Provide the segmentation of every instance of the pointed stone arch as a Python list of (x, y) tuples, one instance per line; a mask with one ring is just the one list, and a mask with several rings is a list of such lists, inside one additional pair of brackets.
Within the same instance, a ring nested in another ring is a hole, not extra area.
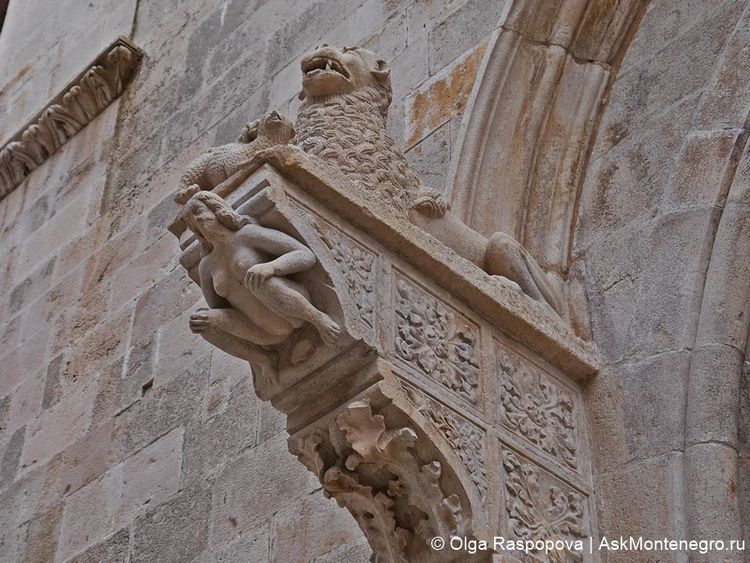
[(603, 0), (517, 0), (510, 7), (485, 54), (458, 136), (458, 149), (449, 172), (450, 197), (452, 206), (465, 223), (486, 236), (499, 230), (513, 235), (535, 256), (544, 268), (565, 274), (578, 205), (579, 189), (608, 89), (624, 52), (648, 2)]

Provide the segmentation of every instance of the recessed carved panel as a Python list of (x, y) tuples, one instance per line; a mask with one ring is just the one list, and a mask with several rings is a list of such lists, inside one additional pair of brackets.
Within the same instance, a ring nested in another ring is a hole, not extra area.
[(315, 221), (315, 227), (324, 243), (328, 248), (343, 274), (350, 292), (357, 306), (360, 317), (369, 327), (375, 329), (374, 312), (376, 300), (374, 289), (376, 273), (376, 255), (367, 250), (348, 236), (323, 221)]
[(479, 328), (465, 317), (398, 273), (395, 277), (395, 302), (396, 324), (395, 344), (397, 356), (410, 364), (413, 368), (448, 388), (470, 402), (476, 404), (478, 397), (479, 371)]
[(416, 406), (418, 411), (432, 421), (455, 451), (467, 469), (482, 498), (487, 498), (488, 484), (485, 466), (484, 447), (483, 438), (484, 434), (482, 430), (444, 405), (433, 399), (425, 393), (412, 385), (402, 382), (403, 387), (408, 397)]
[[(509, 530), (516, 538), (524, 540), (565, 540), (569, 541), (580, 540), (588, 536), (586, 510), (586, 497), (582, 494), (526, 459), (507, 449), (502, 449), (503, 467), (506, 475), (505, 482), (505, 507), (508, 520)], [(531, 554), (523, 561), (548, 561), (564, 563), (582, 561), (582, 554), (566, 551), (554, 552)]]
[(502, 424), (510, 430), (560, 462), (563, 466), (573, 469), (578, 469), (578, 455), (576, 422), (577, 416), (575, 399), (573, 395), (546, 375), (536, 366), (496, 344), (496, 376), (499, 381), (500, 419)]

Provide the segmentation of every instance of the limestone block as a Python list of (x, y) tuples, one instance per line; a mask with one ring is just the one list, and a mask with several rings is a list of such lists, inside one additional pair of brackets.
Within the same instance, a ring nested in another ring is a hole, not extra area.
[[(700, 499), (700, 505), (694, 502), (690, 504), (691, 532), (698, 534), (702, 537), (713, 537), (727, 541), (741, 537), (740, 524), (737, 520), (738, 512), (738, 498), (737, 494), (738, 482), (736, 455), (735, 449), (719, 443), (704, 443), (691, 446), (686, 452), (685, 478), (692, 485), (688, 493)], [(727, 552), (724, 556), (727, 562), (741, 562), (744, 558), (742, 552)], [(718, 514), (726, 515), (726, 518), (719, 519), (714, 516)], [(699, 561), (709, 561), (711, 554)]]
[[(206, 362), (195, 365), (193, 369), (181, 374), (164, 387), (154, 389), (147, 385), (140, 385), (140, 398), (115, 418), (116, 427), (113, 442), (113, 453), (119, 459), (125, 458), (178, 427), (183, 425), (199, 411), (201, 405), (195, 398), (202, 396), (207, 385), (209, 364)], [(109, 392), (116, 391), (116, 386)]]
[(32, 273), (12, 289), (10, 296), (9, 310), (11, 314), (17, 312), (34, 301), (39, 296), (49, 288), (51, 282), (52, 274), (56, 260), (54, 256), (33, 268)]
[(132, 515), (145, 507), (157, 506), (178, 492), (180, 488), (184, 428), (176, 428), (155, 442), (144, 448), (124, 461), (122, 473), (122, 495), (115, 516), (115, 522), (124, 524), (132, 520)]
[(621, 431), (628, 445), (628, 460), (654, 457), (681, 449), (684, 437), (685, 417), (682, 401), (686, 393), (686, 374), (692, 360), (690, 354), (684, 351), (678, 351), (659, 354), (645, 359), (625, 362), (607, 370), (612, 372), (612, 377), (617, 377), (622, 399), (621, 414), (622, 418)]
[(65, 503), (62, 520), (58, 550), (58, 557), (63, 560), (74, 555), (88, 547), (99, 542), (114, 530), (114, 516), (119, 505), (122, 494), (122, 464), (118, 464), (106, 472), (103, 476), (87, 485), (68, 497)]
[(253, 563), (257, 561), (269, 561), (269, 523), (265, 522), (258, 527), (239, 534), (228, 543), (219, 546), (211, 547), (206, 550), (195, 559), (196, 563)]
[[(598, 489), (599, 493), (598, 499), (602, 532), (609, 537), (629, 536), (658, 537), (678, 537), (680, 533), (670, 517), (671, 504), (683, 498), (682, 483), (677, 477), (679, 470), (680, 458), (679, 454), (669, 454), (645, 460), (633, 462), (600, 476)], [(620, 561), (632, 561), (634, 556), (639, 556), (641, 561), (647, 561), (649, 554), (622, 553)], [(616, 554), (609, 554), (611, 558)]]
[(212, 389), (208, 389), (207, 406), (205, 414), (194, 419), (186, 428), (183, 465), (183, 482), (188, 483), (199, 481), (207, 474), (238, 456), (243, 452), (256, 446), (257, 442), (256, 438), (260, 405), (245, 372), (244, 382), (236, 384), (231, 390), (225, 406), (220, 410), (212, 405), (222, 400), (212, 396)]
[(130, 547), (130, 534), (128, 529), (122, 529), (70, 559), (70, 563), (99, 563), (105, 561), (112, 563), (126, 563), (128, 559)]
[(408, 162), (421, 177), (426, 184), (443, 193), (450, 161), (451, 149), (451, 122), (443, 125), (413, 147), (406, 153)]
[(48, 562), (54, 561), (55, 552), (56, 553), (63, 509), (62, 504), (58, 504), (53, 508), (41, 513), (37, 513), (31, 521), (28, 526), (23, 557), (23, 561), (29, 563), (34, 563), (43, 561)]
[(95, 479), (104, 474), (114, 461), (111, 452), (111, 448), (114, 425), (114, 421), (110, 420), (90, 431), (64, 450), (62, 454), (63, 461), (60, 476), (60, 486), (66, 495), (72, 494)]
[(179, 427), (110, 469), (98, 479), (88, 484), (67, 497), (63, 513), (59, 553), (63, 559), (69, 557), (98, 542), (106, 536), (134, 519), (136, 515), (161, 504), (174, 495), (179, 489), (183, 430)]
[[(710, 210), (674, 212), (652, 220), (644, 219), (601, 239), (588, 250), (586, 267), (590, 280), (602, 289), (596, 294), (592, 294), (592, 308), (595, 312), (592, 324), (602, 348), (602, 353), (616, 361), (634, 354), (647, 355), (688, 345), (689, 337), (684, 320), (697, 314), (698, 305), (690, 292), (685, 291), (700, 265), (700, 239), (691, 235), (697, 232), (705, 232), (710, 218)], [(642, 303), (638, 309), (631, 307), (634, 302)]]
[(470, 95), (487, 43), (482, 42), (475, 46), (472, 39), (472, 47), (451, 64), (438, 72), (406, 98), (405, 144), (408, 149), (433, 131), (463, 111)]
[(27, 424), (39, 414), (42, 406), (42, 399), (44, 387), (44, 375), (41, 371), (36, 373), (28, 373), (12, 391), (12, 397), (8, 414), (7, 431), (13, 432), (20, 427)]
[(10, 437), (2, 442), (2, 456), (0, 456), (0, 489), (5, 489), (14, 479), (19, 466), (19, 463), (24, 441), (25, 431), (25, 427), (21, 427), (11, 434), (5, 431), (2, 436), (6, 435)]
[(359, 539), (338, 547), (327, 553), (318, 557), (313, 561), (316, 563), (366, 563), (371, 560), (372, 552), (366, 541)]
[(156, 368), (154, 374), (154, 386), (158, 388), (167, 386), (172, 381), (181, 374), (191, 371), (195, 371), (196, 365), (208, 363), (211, 349), (207, 342), (197, 335), (190, 335), (186, 337), (184, 333), (184, 328), (190, 317), (191, 311), (187, 310), (159, 328), (159, 351), (156, 360)]
[[(192, 306), (198, 300), (198, 293), (192, 285), (187, 275), (179, 270), (175, 270), (155, 285), (142, 294), (137, 300), (134, 314), (133, 333), (138, 337), (149, 334), (159, 327), (177, 316)], [(181, 290), (174, 291), (175, 284), (183, 286)]]
[(735, 414), (739, 409), (739, 398), (737, 392), (742, 374), (743, 353), (730, 346), (710, 345), (700, 347), (693, 352), (690, 369), (691, 393), (690, 401), (701, 405), (700, 411), (690, 413), (685, 428), (685, 437), (686, 445), (694, 445), (706, 442), (718, 442), (730, 448), (737, 448), (738, 421)]
[(50, 409), (43, 412), (27, 426), (27, 431), (21, 459), (22, 471), (28, 471), (34, 467), (42, 464), (82, 435), (88, 427), (90, 420), (95, 390), (94, 385), (80, 385), (62, 398)]
[(487, 36), (500, 22), (506, 2), (502, 0), (469, 0), (439, 23), (429, 34), (430, 48), (429, 57), (431, 74), (435, 74), (455, 58), (475, 46), (480, 38)]
[(704, 131), (698, 131), (688, 137), (681, 149), (671, 190), (664, 190), (664, 204), (670, 208), (692, 205), (711, 206), (722, 197), (721, 192), (726, 189), (727, 181), (731, 178), (736, 166), (736, 158), (733, 154), (741, 130)]
[[(274, 513), (314, 491), (319, 486), (316, 478), (302, 467), (297, 462), (286, 450), (286, 437), (281, 434), (274, 438), (262, 443), (226, 465), (216, 478), (211, 509), (210, 545), (215, 546), (228, 542), (236, 535), (255, 527)], [(274, 467), (272, 473), (267, 470)]]
[(275, 514), (271, 522), (271, 545), (269, 561), (285, 562), (300, 561), (313, 561), (340, 545), (346, 544), (358, 538), (362, 533), (351, 515), (339, 509), (333, 500), (324, 498), (319, 493), (302, 498), (298, 503), (290, 505)]

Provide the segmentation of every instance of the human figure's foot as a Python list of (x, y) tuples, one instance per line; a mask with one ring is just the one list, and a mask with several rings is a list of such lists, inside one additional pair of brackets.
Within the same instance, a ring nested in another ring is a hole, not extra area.
[(209, 329), (212, 325), (215, 318), (210, 309), (202, 308), (190, 316), (189, 323), (190, 330), (194, 333), (202, 333)]
[(327, 315), (325, 313), (321, 313), (320, 319), (316, 326), (321, 338), (325, 344), (331, 346), (335, 344), (341, 334), (341, 330), (337, 323)]

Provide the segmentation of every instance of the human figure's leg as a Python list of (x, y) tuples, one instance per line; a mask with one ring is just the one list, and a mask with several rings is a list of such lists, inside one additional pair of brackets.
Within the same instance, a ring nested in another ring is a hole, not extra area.
[(256, 325), (243, 314), (231, 308), (225, 309), (202, 309), (192, 315), (190, 319), (190, 327), (193, 332), (202, 332), (210, 327), (231, 335), (250, 343), (260, 346), (277, 344), (286, 338), (286, 335), (275, 335)]
[(256, 287), (251, 287), (250, 291), (270, 309), (281, 316), (304, 320), (314, 325), (320, 334), (321, 338), (328, 344), (333, 344), (340, 334), (340, 329), (330, 316), (319, 310), (303, 295), (279, 277), (272, 276)]

